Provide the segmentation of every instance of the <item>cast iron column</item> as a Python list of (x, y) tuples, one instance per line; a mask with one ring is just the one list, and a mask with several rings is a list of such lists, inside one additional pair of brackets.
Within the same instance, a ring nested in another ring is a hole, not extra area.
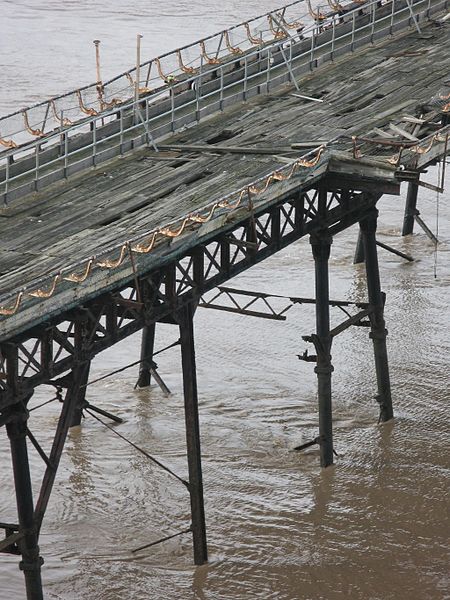
[(414, 223), (414, 217), (417, 212), (417, 208), (416, 208), (418, 192), (419, 187), (418, 183), (414, 181), (410, 181), (408, 185), (407, 196), (405, 205), (405, 209), (402, 232), (402, 237), (413, 233)]
[(369, 304), (373, 311), (370, 316), (371, 328), (370, 336), (373, 341), (378, 392), (377, 399), (380, 405), (380, 421), (384, 422), (393, 418), (393, 413), (386, 341), (387, 332), (384, 319), (384, 295), (381, 291), (375, 232), (377, 227), (378, 209), (373, 209), (363, 221), (359, 222), (363, 239)]
[(353, 264), (358, 264), (364, 262), (364, 249), (363, 245), (361, 232), (359, 231), (356, 247), (354, 257)]
[(329, 310), (329, 286), (328, 263), (332, 238), (327, 232), (310, 235), (310, 241), (315, 262), (316, 321), (316, 334), (314, 342), (317, 354), (317, 364), (315, 370), (318, 380), (319, 425), (320, 458), (322, 468), (333, 464), (332, 402), (331, 385), (331, 376), (333, 369), (331, 362), (331, 344)]
[(80, 371), (80, 380), (77, 384), (77, 403), (72, 415), (70, 427), (80, 426), (83, 414), (82, 411), (86, 396), (86, 387), (88, 382), (90, 370), (90, 361), (87, 361), (83, 367)]
[(189, 476), (189, 487), (191, 507), (194, 559), (196, 565), (204, 564), (207, 560), (207, 548), (202, 476), (200, 438), (195, 355), (193, 320), (194, 306), (190, 303), (179, 309), (177, 313), (180, 329), (183, 379), (186, 431), (187, 449)]
[(155, 333), (156, 324), (154, 322), (153, 324), (144, 326), (142, 331), (141, 352), (141, 360), (138, 379), (137, 386), (141, 388), (150, 386), (151, 380), (151, 375), (150, 368), (152, 365), (153, 353), (154, 349)]
[(43, 595), (41, 575), (41, 567), (43, 560), (39, 554), (37, 530), (35, 521), (32, 491), (26, 440), (27, 418), (26, 413), (18, 413), (18, 420), (5, 424), (10, 442), (19, 524), (19, 532), (26, 532), (26, 534), (18, 543), (22, 558), (20, 569), (24, 572), (27, 600), (43, 600)]

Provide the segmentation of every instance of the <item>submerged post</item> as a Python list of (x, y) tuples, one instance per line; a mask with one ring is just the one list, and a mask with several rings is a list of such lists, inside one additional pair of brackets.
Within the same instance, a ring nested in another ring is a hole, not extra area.
[(141, 388), (150, 386), (151, 380), (151, 369), (153, 362), (153, 357), (156, 325), (154, 322), (153, 324), (144, 326), (142, 332), (141, 351), (139, 373), (137, 384), (137, 387)]
[(419, 186), (418, 181), (411, 181), (408, 183), (407, 196), (405, 205), (405, 209), (402, 232), (402, 237), (413, 233), (414, 225), (414, 218), (417, 211), (416, 204), (417, 206), (417, 199)]
[(39, 554), (37, 521), (34, 512), (33, 496), (26, 437), (27, 431), (28, 412), (26, 405), (30, 397), (23, 399), (18, 395), (18, 346), (8, 345), (4, 350), (6, 361), (7, 385), (17, 397), (18, 403), (14, 405), (14, 410), (6, 422), (6, 430), (10, 443), (19, 528), (18, 533), (24, 536), (17, 543), (22, 559), (19, 565), (24, 574), (27, 600), (43, 600), (41, 572), (43, 561)]
[(76, 406), (73, 413), (70, 425), (70, 427), (80, 426), (83, 414), (82, 411), (85, 402), (86, 394), (86, 387), (88, 382), (90, 370), (90, 361), (87, 361), (84, 367), (80, 373), (80, 380), (77, 385), (78, 395)]
[(313, 339), (317, 354), (317, 363), (315, 370), (318, 381), (319, 427), (320, 458), (322, 468), (333, 464), (332, 402), (331, 385), (331, 375), (333, 371), (331, 360), (331, 343), (329, 309), (329, 282), (328, 263), (332, 239), (327, 231), (311, 235), (310, 241), (315, 262), (316, 319), (316, 334)]
[(364, 262), (364, 249), (361, 232), (359, 231), (356, 247), (354, 257), (353, 264), (359, 264), (363, 262)]
[(203, 492), (198, 404), (193, 321), (193, 305), (190, 303), (180, 308), (177, 314), (180, 328), (183, 380), (187, 448), (192, 525), (194, 556), (195, 565), (201, 565), (207, 562), (207, 547)]
[(19, 533), (25, 534), (18, 544), (22, 557), (19, 567), (24, 573), (26, 589), (26, 600), (43, 600), (41, 573), (41, 567), (43, 561), (39, 554), (38, 537), (34, 511), (29, 463), (26, 440), (27, 420), (26, 414), (17, 412), (17, 420), (5, 424), (10, 442), (19, 525)]
[(369, 304), (372, 311), (370, 315), (371, 330), (370, 335), (373, 341), (378, 392), (377, 399), (380, 405), (380, 421), (385, 422), (393, 418), (393, 413), (388, 360), (386, 342), (387, 331), (385, 327), (384, 314), (384, 295), (381, 290), (375, 233), (377, 225), (378, 209), (373, 209), (360, 223), (364, 247), (367, 282)]

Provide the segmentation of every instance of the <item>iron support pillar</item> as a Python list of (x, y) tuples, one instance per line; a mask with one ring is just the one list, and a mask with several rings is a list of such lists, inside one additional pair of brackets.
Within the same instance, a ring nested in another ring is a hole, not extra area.
[(364, 262), (364, 249), (361, 232), (359, 230), (358, 236), (354, 257), (353, 264), (359, 264)]
[(72, 415), (70, 427), (73, 427), (81, 425), (82, 415), (83, 417), (82, 410), (85, 402), (86, 392), (86, 387), (88, 382), (90, 370), (90, 361), (87, 361), (82, 370), (80, 370), (80, 381), (76, 383), (78, 391), (77, 403)]
[(19, 533), (26, 533), (18, 543), (22, 558), (19, 567), (24, 572), (27, 600), (43, 600), (43, 593), (41, 575), (41, 567), (43, 561), (39, 554), (38, 537), (36, 523), (34, 517), (34, 510), (29, 463), (26, 440), (26, 416), (24, 412), (22, 419), (5, 424), (10, 442), (19, 525)]
[(60, 460), (70, 425), (72, 423), (73, 415), (77, 405), (80, 389), (80, 383), (84, 378), (84, 371), (87, 367), (87, 363), (79, 363), (72, 369), (72, 381), (66, 392), (54, 438), (49, 458), (49, 464), (45, 471), (39, 496), (36, 505), (35, 513), (36, 525), (39, 531), (41, 526), (50, 497), (51, 492), (55, 481)]
[(384, 319), (384, 295), (381, 290), (375, 233), (377, 225), (378, 210), (374, 209), (360, 224), (364, 247), (369, 305), (373, 310), (370, 316), (371, 328), (370, 336), (373, 343), (378, 392), (377, 399), (380, 405), (380, 421), (385, 422), (393, 418), (393, 414), (390, 381), (386, 340), (387, 332)]
[(137, 387), (141, 388), (150, 386), (151, 382), (151, 367), (153, 363), (153, 356), (155, 336), (155, 331), (156, 325), (154, 323), (150, 325), (145, 325), (142, 331), (141, 351), (139, 373), (137, 384)]
[(311, 235), (310, 241), (315, 262), (316, 319), (316, 335), (314, 341), (317, 354), (317, 364), (315, 370), (318, 381), (319, 427), (320, 458), (322, 468), (333, 464), (332, 402), (331, 379), (333, 368), (331, 361), (331, 343), (329, 309), (329, 284), (328, 263), (332, 239), (327, 232)]
[(414, 218), (417, 211), (416, 204), (417, 206), (417, 199), (419, 186), (418, 182), (414, 181), (410, 181), (408, 185), (404, 216), (402, 232), (402, 237), (413, 233), (414, 225)]
[(202, 478), (200, 438), (198, 407), (193, 319), (194, 308), (191, 302), (180, 308), (177, 314), (180, 328), (183, 379), (185, 414), (187, 449), (189, 476), (189, 487), (191, 507), (194, 559), (196, 565), (204, 564), (207, 560), (207, 547)]

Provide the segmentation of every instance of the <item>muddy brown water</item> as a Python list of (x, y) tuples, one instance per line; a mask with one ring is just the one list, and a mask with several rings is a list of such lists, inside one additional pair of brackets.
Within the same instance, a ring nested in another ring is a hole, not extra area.
[[(372, 350), (366, 329), (354, 328), (339, 336), (333, 347), (334, 433), (337, 465), (321, 471), (317, 449), (298, 454), (293, 447), (317, 435), (316, 383), (312, 365), (296, 358), (307, 347), (300, 337), (314, 330), (314, 309), (303, 306), (291, 308), (284, 323), (199, 309), (195, 320), (205, 496), (210, 561), (206, 566), (193, 567), (190, 535), (184, 535), (133, 556), (130, 550), (189, 526), (189, 500), (185, 488), (90, 417), (70, 433), (41, 535), (46, 598), (65, 600), (227, 600), (450, 599), (449, 573), (448, 434), (447, 422), (450, 360), (449, 311), (449, 211), (447, 191), (439, 201), (439, 253), (420, 230), (407, 238), (400, 237), (404, 198), (385, 197), (380, 203), (379, 239), (417, 258), (410, 264), (380, 249), (382, 285), (387, 294), (386, 314), (395, 421), (378, 427)], [(0, 113), (94, 79), (86, 76), (86, 65), (92, 63), (92, 38), (103, 40), (105, 70), (111, 75), (131, 65), (136, 32), (142, 33), (150, 56), (277, 6), (274, 2), (161, 2), (13, 1), (1, 0)], [(157, 358), (160, 372), (174, 393), (167, 399), (157, 387), (134, 391), (135, 368), (90, 386), (88, 400), (125, 418), (118, 430), (183, 476), (187, 477), (179, 350), (175, 348)], [(232, 281), (233, 287), (300, 296), (313, 296), (313, 263), (308, 240), (302, 240)], [(351, 265), (357, 230), (352, 228), (334, 238), (330, 268), (332, 298), (365, 300), (363, 267)], [(93, 364), (92, 379), (139, 358), (140, 335), (136, 335), (99, 356)], [(0, 432), (0, 504), (2, 521), (16, 520), (7, 437)], [(23, 599), (24, 588), (16, 557), (0, 556), (0, 599)], [(32, 430), (46, 449), (57, 421), (57, 406), (51, 404), (33, 413)], [(436, 228), (437, 199), (435, 193), (420, 189), (420, 211), (430, 227)], [(156, 345), (157, 349), (178, 338), (174, 326), (160, 325)], [(43, 470), (40, 458), (30, 449), (36, 490)], [(52, 397), (52, 390), (44, 387), (35, 394), (33, 405)], [(425, 177), (436, 184), (436, 168)], [(332, 310), (333, 325), (342, 317)]]

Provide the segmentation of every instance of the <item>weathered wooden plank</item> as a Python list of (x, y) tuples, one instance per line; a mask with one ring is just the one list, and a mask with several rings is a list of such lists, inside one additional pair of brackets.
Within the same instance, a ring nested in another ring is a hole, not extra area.
[[(448, 46), (449, 32), (443, 28), (433, 31), (434, 39), (422, 40), (413, 35), (404, 35), (340, 58), (299, 80), (301, 94), (323, 99), (323, 103), (303, 102), (291, 97), (292, 86), (286, 85), (273, 90), (269, 96), (259, 96), (231, 107), (224, 112), (167, 138), (168, 145), (180, 147), (207, 147), (217, 153), (221, 148), (207, 143), (221, 132), (231, 131), (233, 136), (219, 143), (225, 153), (219, 156), (184, 153), (182, 157), (157, 159), (155, 153), (144, 148), (124, 157), (116, 158), (36, 194), (19, 199), (13, 206), (0, 212), (0, 297), (61, 268), (71, 262), (94, 255), (111, 246), (186, 214), (284, 164), (283, 149), (300, 153), (310, 140), (330, 141), (341, 133), (363, 135), (372, 130), (380, 136), (388, 136), (384, 128), (390, 123), (400, 128), (406, 109), (413, 125), (422, 108), (437, 91), (450, 66), (450, 53), (443, 53), (442, 48)], [(369, 158), (366, 165), (363, 161), (341, 161), (335, 172), (383, 182), (395, 186), (390, 173)], [(442, 144), (419, 158), (423, 165), (442, 150)], [(75, 298), (67, 285), (61, 292), (72, 303)], [(409, 56), (403, 50), (418, 51), (426, 46), (428, 53)], [(247, 156), (230, 153), (230, 147), (246, 151)], [(107, 283), (112, 286), (116, 280), (114, 275)], [(386, 60), (386, 55), (403, 54)], [(62, 297), (55, 301), (55, 306), (64, 301)], [(190, 238), (179, 241), (188, 244)]]

